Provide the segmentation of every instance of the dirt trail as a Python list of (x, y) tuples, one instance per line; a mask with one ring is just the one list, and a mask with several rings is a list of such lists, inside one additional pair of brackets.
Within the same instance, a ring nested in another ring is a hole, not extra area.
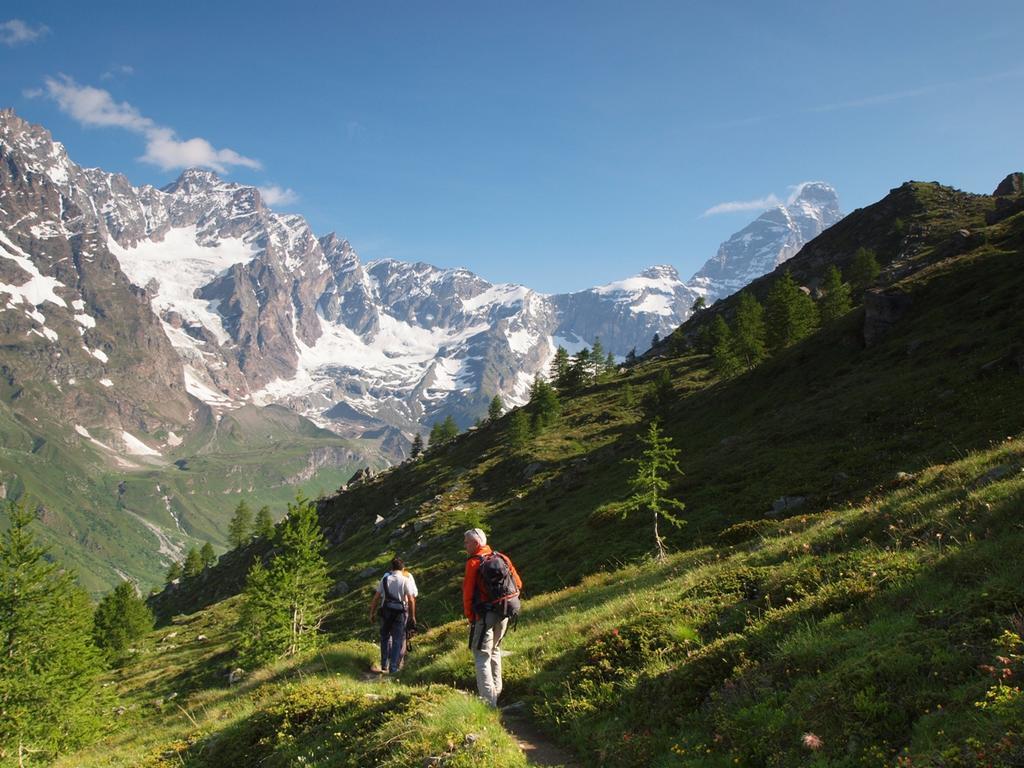
[(511, 734), (526, 757), (530, 766), (539, 766), (569, 768), (580, 768), (580, 765), (570, 753), (553, 742), (532, 723), (521, 708), (509, 707), (502, 711), (501, 720), (507, 731)]

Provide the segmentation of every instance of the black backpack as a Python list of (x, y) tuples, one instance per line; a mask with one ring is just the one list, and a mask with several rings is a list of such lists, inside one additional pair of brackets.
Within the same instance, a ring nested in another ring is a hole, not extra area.
[(476, 555), (480, 561), (478, 576), (486, 598), (479, 607), (478, 613), (489, 611), (497, 611), (504, 617), (517, 617), (522, 606), (519, 597), (520, 593), (512, 573), (511, 560), (501, 552), (493, 552), (486, 555)]
[(399, 591), (397, 597), (389, 588), (389, 583), (394, 581), (397, 578), (402, 578), (402, 573), (389, 572), (382, 578), (381, 582), (383, 602), (382, 607), (382, 615), (388, 611), (395, 613), (404, 612), (406, 609), (406, 605)]

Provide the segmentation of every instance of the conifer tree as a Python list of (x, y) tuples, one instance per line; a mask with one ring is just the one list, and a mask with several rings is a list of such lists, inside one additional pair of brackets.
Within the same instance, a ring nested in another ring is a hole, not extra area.
[(715, 368), (721, 378), (729, 378), (738, 374), (742, 369), (742, 364), (736, 352), (736, 341), (732, 331), (719, 313), (712, 322), (710, 333), (712, 341), (712, 354)]
[(434, 447), (444, 442), (444, 430), (443, 425), (439, 422), (433, 422), (429, 436), (429, 446)]
[(608, 352), (605, 360), (604, 367), (604, 371), (606, 374), (610, 374), (614, 372), (616, 368), (615, 358), (612, 352)]
[(666, 552), (663, 540), (659, 532), (659, 522), (662, 518), (676, 527), (681, 527), (686, 523), (676, 514), (685, 508), (683, 502), (664, 495), (670, 486), (668, 476), (682, 474), (677, 460), (680, 450), (671, 447), (671, 438), (662, 434), (657, 419), (651, 421), (647, 431), (641, 438), (644, 449), (640, 458), (627, 460), (636, 467), (636, 472), (630, 480), (630, 486), (633, 492), (623, 507), (623, 517), (639, 512), (650, 512), (653, 517), (653, 530), (657, 560), (664, 560)]
[(754, 296), (745, 291), (740, 295), (736, 313), (734, 337), (735, 349), (735, 354), (740, 363), (748, 370), (753, 368), (766, 358), (766, 329), (764, 317), (764, 309)]
[(193, 545), (188, 552), (183, 567), (183, 574), (186, 579), (192, 579), (198, 577), (203, 571), (203, 563), (202, 558), (198, 550)]
[(326, 599), (330, 581), (324, 556), (325, 542), (321, 532), (315, 503), (299, 496), (295, 503), (289, 503), (287, 516), (280, 525), (278, 539), (282, 551), (265, 567), (257, 558), (248, 574), (240, 616), (241, 656), (248, 663), (261, 663), (277, 657), (290, 656), (315, 647), (321, 643), (319, 631), (326, 613)]
[(861, 246), (855, 253), (849, 269), (848, 275), (853, 295), (859, 298), (863, 293), (874, 281), (880, 273), (880, 267), (874, 251)]
[(411, 447), (410, 456), (414, 459), (418, 457), (423, 451), (424, 445), (422, 435), (417, 432), (414, 436)]
[(587, 386), (591, 383), (591, 357), (589, 348), (584, 347), (573, 356), (566, 374), (563, 378), (564, 384), (558, 390), (564, 393), (574, 393)]
[(782, 277), (776, 280), (769, 290), (766, 309), (767, 331), (767, 343), (771, 352), (775, 353), (801, 340), (811, 334), (818, 325), (818, 316), (817, 307), (809, 296), (801, 290), (787, 270)]
[(599, 337), (595, 337), (593, 345), (590, 352), (590, 374), (589, 378), (591, 383), (597, 380), (603, 372), (606, 359), (606, 354)]
[(652, 348), (656, 346), (660, 343), (661, 339), (660, 340), (660, 336), (657, 332), (653, 334), (651, 345)]
[(272, 515), (268, 506), (264, 505), (258, 510), (256, 515), (255, 530), (255, 535), (267, 541), (272, 541), (274, 537), (274, 523)]
[(691, 314), (695, 315), (702, 310), (706, 308), (706, 300), (704, 296), (698, 296), (694, 301), (691, 307)]
[(252, 526), (253, 520), (251, 510), (243, 498), (235, 508), (233, 516), (229, 524), (228, 533), (228, 538), (229, 542), (233, 548), (238, 548), (247, 544), (250, 540), (252, 536)]
[(823, 323), (828, 323), (848, 313), (852, 307), (850, 286), (842, 281), (840, 270), (833, 264), (827, 272), (823, 287), (824, 295), (820, 301), (820, 315)]
[(459, 433), (459, 428), (451, 415), (447, 415), (442, 425), (443, 442), (447, 442), (455, 438)]
[(169, 584), (182, 577), (183, 573), (182, 567), (180, 563), (175, 561), (169, 567), (164, 581)]
[(627, 382), (623, 388), (623, 405), (628, 408), (634, 407), (636, 401), (634, 388), (631, 383)]
[(9, 527), (0, 536), (0, 753), (9, 757), (13, 764), (43, 764), (59, 752), (76, 747), (95, 734), (100, 724), (97, 677), (101, 669), (101, 657), (92, 640), (92, 611), (87, 595), (76, 585), (73, 576), (48, 559), (47, 548), (36, 545), (30, 525), (34, 517), (23, 504), (8, 504)]
[(556, 350), (555, 354), (550, 367), (550, 377), (555, 387), (561, 391), (566, 391), (568, 384), (567, 378), (571, 362), (568, 352), (563, 346), (559, 345)]
[(492, 422), (496, 421), (501, 418), (504, 412), (504, 403), (500, 395), (496, 394), (491, 401), (488, 410), (488, 420)]
[(560, 403), (557, 393), (553, 387), (537, 374), (531, 389), (529, 405), (532, 415), (532, 428), (535, 433), (541, 432), (556, 421), (560, 413)]
[(93, 637), (96, 645), (107, 653), (110, 658), (115, 658), (125, 652), (131, 644), (153, 629), (154, 617), (144, 600), (139, 596), (134, 584), (123, 580), (114, 590), (103, 597), (96, 609), (93, 619)]
[(636, 363), (637, 357), (636, 349), (634, 346), (626, 355), (625, 361), (627, 365), (632, 365)]
[(526, 446), (530, 438), (530, 420), (523, 408), (518, 408), (512, 412), (508, 422), (508, 429), (507, 438), (509, 446), (513, 449), (517, 450)]
[(206, 541), (200, 551), (200, 556), (204, 570), (213, 567), (218, 560), (211, 542)]

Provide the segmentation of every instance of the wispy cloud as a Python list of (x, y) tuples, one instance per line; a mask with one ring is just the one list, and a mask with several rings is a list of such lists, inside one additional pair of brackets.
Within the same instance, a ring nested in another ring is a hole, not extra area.
[(221, 173), (227, 173), (233, 165), (254, 169), (262, 168), (260, 162), (227, 148), (219, 149), (203, 138), (179, 139), (175, 131), (142, 115), (137, 108), (125, 102), (117, 102), (107, 90), (79, 84), (67, 75), (61, 75), (56, 78), (46, 78), (42, 94), (55, 101), (61, 110), (83, 125), (94, 127), (118, 127), (143, 136), (146, 141), (146, 152), (140, 159), (166, 170), (198, 166), (210, 168)]
[(783, 202), (774, 194), (770, 194), (764, 197), (752, 200), (738, 201), (730, 201), (719, 203), (705, 210), (701, 216), (702, 218), (720, 214), (749, 211), (760, 211), (780, 205)]
[(841, 110), (862, 108), (904, 100), (955, 88), (1012, 78), (1024, 77), (1024, 68), (1009, 70), (972, 77), (926, 85), (915, 88), (873, 95), (804, 108), (802, 111), (808, 113), (820, 113)]
[(133, 75), (135, 71), (132, 65), (116, 65), (105, 71), (100, 77), (101, 80), (107, 81), (119, 77)]
[(33, 26), (20, 19), (13, 19), (0, 23), (0, 43), (11, 47), (22, 44), (26, 44), (34, 42), (48, 33), (50, 29), (44, 25)]
[(298, 201), (299, 197), (297, 193), (290, 188), (285, 188), (275, 185), (267, 185), (258, 187), (264, 202), (268, 205), (272, 206), (277, 205), (289, 205)]

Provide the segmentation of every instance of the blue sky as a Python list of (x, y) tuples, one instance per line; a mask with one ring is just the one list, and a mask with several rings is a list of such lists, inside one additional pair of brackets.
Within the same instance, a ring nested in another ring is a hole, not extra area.
[(166, 184), (190, 161), (218, 165), (231, 180), (277, 188), (278, 209), (303, 213), (319, 234), (334, 230), (349, 239), (365, 259), (388, 257), (470, 268), (490, 280), (520, 282), (545, 291), (575, 290), (626, 276), (654, 263), (672, 263), (686, 278), (714, 253), (719, 242), (757, 216), (758, 210), (703, 215), (723, 203), (782, 198), (799, 181), (825, 179), (837, 187), (845, 211), (871, 203), (906, 179), (937, 180), (968, 190), (989, 193), (1005, 173), (1024, 167), (1019, 130), (1024, 121), (1024, 66), (1018, 54), (1024, 3), (1012, 2), (667, 2), (480, 2), (212, 3), (10, 2), (0, 12), (0, 104), (50, 128), (78, 163), (123, 172), (135, 183)]

